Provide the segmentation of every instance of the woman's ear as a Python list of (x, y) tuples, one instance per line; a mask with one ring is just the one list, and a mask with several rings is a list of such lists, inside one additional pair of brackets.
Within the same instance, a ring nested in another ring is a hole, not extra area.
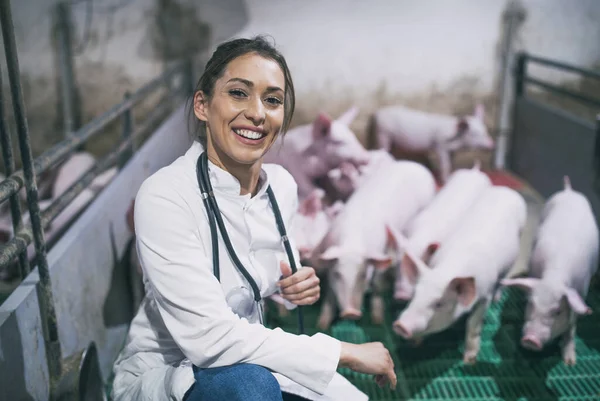
[(207, 112), (207, 108), (208, 100), (202, 91), (198, 90), (194, 95), (194, 113), (197, 118), (202, 121), (208, 121)]

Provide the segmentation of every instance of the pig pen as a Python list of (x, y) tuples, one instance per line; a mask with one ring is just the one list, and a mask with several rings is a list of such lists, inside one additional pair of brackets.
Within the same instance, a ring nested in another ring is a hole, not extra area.
[[(369, 293), (363, 303), (362, 319), (355, 321), (335, 320), (327, 333), (343, 341), (357, 343), (380, 341), (391, 351), (398, 379), (396, 391), (378, 387), (372, 377), (343, 368), (338, 371), (373, 400), (558, 400), (600, 401), (600, 272), (592, 281), (586, 302), (595, 313), (578, 317), (576, 344), (577, 362), (575, 366), (564, 365), (557, 340), (550, 344), (541, 352), (528, 351), (519, 344), (524, 320), (527, 293), (514, 288), (505, 288), (501, 300), (492, 304), (486, 315), (481, 336), (481, 348), (475, 365), (465, 365), (462, 360), (466, 316), (444, 332), (427, 337), (419, 347), (394, 334), (392, 323), (407, 304), (394, 301), (391, 288), (385, 297), (386, 314), (382, 325), (372, 325), (369, 313)], [(487, 171), (493, 185), (504, 185), (516, 190), (525, 198), (528, 210), (527, 222), (522, 234), (520, 254), (509, 276), (518, 276), (526, 273), (534, 239), (544, 201), (561, 188), (563, 175), (569, 175), (576, 190), (583, 192), (591, 203), (598, 223), (600, 212), (599, 186), (600, 180), (600, 114), (595, 125), (574, 116), (572, 111), (549, 106), (533, 99), (537, 95), (527, 91), (526, 84), (536, 85), (550, 92), (598, 109), (600, 101), (573, 94), (561, 88), (554, 90), (551, 85), (527, 75), (527, 63), (534, 62), (600, 79), (600, 73), (588, 71), (561, 63), (521, 54), (517, 59), (515, 100), (513, 106), (513, 126), (510, 151), (507, 157), (510, 171)], [(298, 333), (296, 311), (282, 318), (276, 308), (268, 308), (267, 323), (269, 327), (280, 327), (288, 332)], [(316, 325), (321, 306), (321, 299), (316, 305), (304, 308), (305, 333), (311, 335), (319, 331)]]
[[(506, 288), (500, 301), (490, 307), (486, 315), (481, 340), (481, 348), (476, 365), (465, 365), (462, 361), (465, 331), (465, 317), (446, 331), (426, 338), (420, 346), (415, 346), (393, 333), (392, 324), (406, 304), (392, 300), (392, 288), (385, 298), (386, 310), (384, 323), (380, 326), (371, 324), (368, 305), (369, 293), (363, 305), (363, 317), (357, 321), (336, 320), (326, 333), (342, 341), (357, 343), (380, 341), (390, 350), (394, 359), (398, 381), (396, 391), (379, 388), (371, 376), (354, 372), (344, 367), (338, 371), (374, 401), (418, 400), (600, 400), (600, 317), (597, 313), (578, 319), (576, 347), (578, 360), (575, 366), (566, 366), (562, 361), (559, 347), (556, 341), (539, 354), (523, 349), (519, 343), (524, 317), (527, 295), (518, 289)], [(532, 243), (544, 199), (527, 185), (520, 185), (519, 191), (528, 203), (528, 217), (521, 241), (521, 253), (509, 276), (521, 275), (526, 270)], [(296, 311), (285, 317), (280, 317), (276, 308), (267, 308), (267, 325), (272, 328), (279, 327), (286, 331), (299, 333)], [(316, 325), (321, 306), (321, 301), (304, 309), (305, 334), (311, 335), (319, 331)], [(588, 305), (595, 311), (600, 311), (600, 292), (597, 285), (591, 289), (587, 299)]]

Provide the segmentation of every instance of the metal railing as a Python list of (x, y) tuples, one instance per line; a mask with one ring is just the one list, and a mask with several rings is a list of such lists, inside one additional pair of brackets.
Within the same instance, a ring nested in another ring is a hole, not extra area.
[[(164, 73), (132, 94), (126, 93), (122, 102), (72, 133), (65, 139), (33, 159), (20, 79), (19, 65), (10, 4), (10, 0), (0, 0), (0, 19), (19, 147), (23, 169), (15, 172), (15, 163), (4, 108), (5, 102), (0, 90), (0, 140), (7, 178), (0, 183), (0, 203), (9, 200), (14, 236), (7, 243), (0, 246), (0, 269), (5, 268), (18, 258), (21, 281), (30, 271), (26, 248), (33, 242), (35, 247), (35, 259), (40, 278), (38, 295), (50, 378), (50, 399), (57, 399), (70, 386), (63, 382), (77, 380), (64, 367), (73, 363), (62, 359), (51, 282), (46, 254), (46, 245), (43, 229), (102, 172), (115, 164), (122, 168), (132, 154), (134, 141), (156, 126), (172, 109), (177, 99), (191, 93), (193, 86), (192, 59), (178, 61)], [(75, 150), (99, 133), (117, 118), (122, 118), (122, 133), (120, 142), (114, 150), (100, 160), (64, 193), (53, 201), (49, 207), (42, 212), (40, 208), (36, 177), (61, 162)], [(132, 117), (132, 108), (150, 95), (165, 87), (169, 89), (158, 105), (140, 124), (135, 124)], [(30, 222), (27, 226), (23, 224), (18, 194), (24, 186), (26, 191)], [(179, 84), (174, 83), (179, 77)], [(76, 358), (82, 359), (80, 354)]]
[[(575, 66), (566, 63), (535, 56), (522, 52), (517, 55), (515, 73), (515, 97), (521, 97), (526, 96), (526, 85), (536, 86), (556, 95), (564, 96), (576, 102), (593, 108), (597, 106), (598, 112), (596, 115), (596, 133), (594, 155), (594, 166), (597, 179), (595, 183), (598, 192), (600, 193), (600, 98), (593, 98), (583, 94), (577, 93), (546, 81), (531, 77), (528, 73), (528, 64), (535, 64), (541, 65), (559, 70), (578, 74), (583, 77), (594, 79), (600, 82), (600, 72)], [(510, 153), (514, 155), (514, 140)]]

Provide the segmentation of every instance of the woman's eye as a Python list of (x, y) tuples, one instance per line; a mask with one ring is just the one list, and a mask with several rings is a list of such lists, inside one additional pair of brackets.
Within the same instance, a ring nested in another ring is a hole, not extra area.
[(237, 89), (234, 89), (229, 91), (230, 95), (234, 96), (235, 97), (246, 97), (246, 93), (241, 90)]
[(273, 105), (279, 105), (283, 104), (283, 101), (278, 98), (274, 97), (269, 97), (268, 99), (267, 97), (267, 102), (268, 102)]

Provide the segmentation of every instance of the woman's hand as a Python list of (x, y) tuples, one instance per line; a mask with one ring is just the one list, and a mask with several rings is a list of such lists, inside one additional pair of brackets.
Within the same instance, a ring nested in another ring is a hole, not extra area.
[(346, 367), (357, 372), (375, 375), (375, 380), (381, 388), (389, 382), (391, 390), (396, 390), (397, 378), (394, 369), (394, 363), (388, 350), (379, 342), (373, 342), (361, 344), (357, 344), (342, 342), (341, 354), (340, 356), (339, 367)]
[(277, 283), (280, 289), (281, 296), (285, 299), (297, 305), (310, 305), (315, 303), (320, 297), (320, 281), (312, 267), (304, 267), (293, 274), (290, 266), (285, 261), (280, 261), (280, 267), (284, 278)]

